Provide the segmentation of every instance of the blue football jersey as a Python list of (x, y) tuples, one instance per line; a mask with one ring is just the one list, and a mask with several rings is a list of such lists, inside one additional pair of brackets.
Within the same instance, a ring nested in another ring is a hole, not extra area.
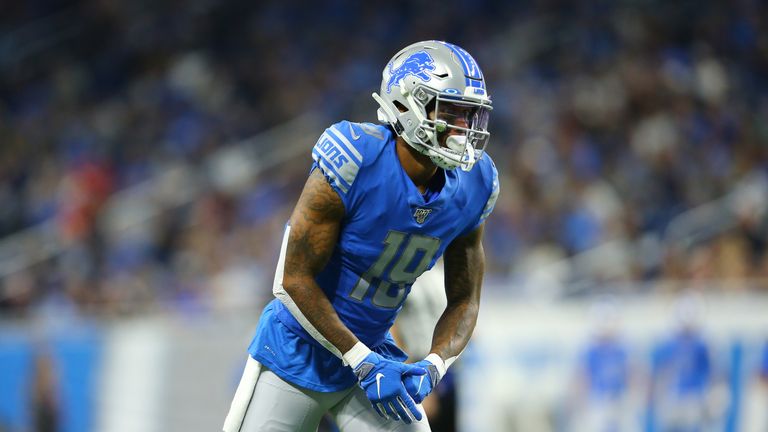
[(710, 383), (711, 371), (710, 349), (706, 341), (701, 335), (691, 331), (681, 331), (659, 345), (653, 352), (653, 372), (656, 379), (665, 379), (665, 391), (678, 396), (703, 395)]
[[(493, 210), (499, 190), (496, 168), (487, 154), (468, 172), (461, 170), (438, 170), (440, 189), (422, 195), (402, 167), (396, 152), (395, 137), (388, 127), (343, 121), (328, 128), (313, 148), (313, 169), (320, 169), (341, 199), (346, 210), (337, 245), (328, 263), (315, 279), (330, 301), (343, 323), (368, 347), (390, 358), (404, 360), (407, 356), (393, 344), (389, 331), (416, 278), (432, 266), (453, 240), (476, 229)], [(351, 370), (314, 338), (279, 300), (273, 300), (263, 314), (249, 353), (287, 381), (318, 391), (334, 391), (349, 387), (357, 381)]]
[(763, 347), (761, 363), (760, 364), (759, 372), (762, 377), (768, 378), (768, 341)]
[(620, 398), (627, 389), (629, 377), (628, 353), (625, 347), (620, 341), (613, 339), (598, 339), (589, 345), (583, 358), (590, 398), (603, 400), (607, 399), (611, 400)]

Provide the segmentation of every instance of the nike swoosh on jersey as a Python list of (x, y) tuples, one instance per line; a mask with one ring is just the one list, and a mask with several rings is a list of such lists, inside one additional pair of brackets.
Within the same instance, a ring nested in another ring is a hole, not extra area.
[(377, 373), (375, 377), (377, 386), (377, 391), (379, 399), (381, 398), (380, 393), (380, 382), (381, 378), (385, 377), (384, 374), (380, 373)]
[(356, 134), (353, 127), (351, 123), (347, 126), (349, 126), (350, 132), (351, 135), (354, 140), (358, 140), (360, 137), (360, 136)]

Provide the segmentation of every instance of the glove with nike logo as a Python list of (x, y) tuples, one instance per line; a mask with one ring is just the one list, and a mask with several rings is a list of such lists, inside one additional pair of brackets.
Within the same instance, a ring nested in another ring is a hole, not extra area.
[(412, 423), (413, 419), (419, 422), (422, 418), (421, 410), (417, 409), (416, 404), (404, 387), (403, 382), (414, 377), (427, 375), (427, 371), (420, 367), (386, 359), (377, 353), (373, 352), (359, 341), (349, 352), (344, 354), (343, 358), (353, 369), (360, 386), (365, 392), (367, 397), (378, 414), (383, 417), (402, 421), (408, 424)]
[(446, 370), (445, 363), (437, 354), (431, 353), (425, 359), (413, 364), (413, 366), (423, 367), (429, 374), (418, 376), (410, 376), (404, 379), (405, 387), (409, 394), (417, 404), (420, 404), (434, 389), (445, 374)]

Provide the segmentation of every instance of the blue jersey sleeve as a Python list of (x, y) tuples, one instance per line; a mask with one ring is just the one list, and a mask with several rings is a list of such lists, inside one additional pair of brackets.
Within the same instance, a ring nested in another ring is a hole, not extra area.
[(491, 176), (492, 180), (491, 185), (491, 192), (479, 220), (477, 226), (484, 222), (486, 218), (490, 215), (495, 207), (496, 202), (499, 194), (500, 189), (499, 184), (498, 173), (494, 163), (491, 160), (491, 170), (492, 174)]
[(360, 143), (359, 136), (352, 127), (352, 123), (344, 121), (333, 125), (325, 130), (313, 148), (312, 155), (314, 163), (312, 169), (320, 169), (328, 180), (332, 188), (339, 194), (345, 207), (349, 210), (351, 203), (352, 191), (359, 171), (363, 162), (363, 156), (356, 146)]
[(474, 224), (470, 225), (468, 229), (464, 230), (461, 235), (465, 235), (477, 229), (487, 218), (492, 212), (495, 206), (500, 190), (497, 170), (489, 155), (485, 154), (483, 158), (477, 165), (475, 169), (481, 170), (481, 192), (487, 194), (487, 199), (479, 217)]

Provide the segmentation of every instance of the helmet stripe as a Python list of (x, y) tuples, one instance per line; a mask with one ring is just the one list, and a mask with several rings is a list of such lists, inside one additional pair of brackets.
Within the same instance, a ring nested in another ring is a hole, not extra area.
[(464, 49), (448, 42), (440, 42), (451, 49), (456, 56), (460, 59), (465, 76), (465, 84), (469, 87), (477, 87), (485, 89), (485, 85), (482, 72), (473, 57)]

